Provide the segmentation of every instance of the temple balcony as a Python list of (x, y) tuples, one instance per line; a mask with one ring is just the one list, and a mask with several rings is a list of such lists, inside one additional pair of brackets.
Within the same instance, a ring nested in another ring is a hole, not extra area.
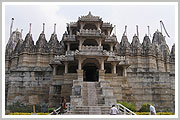
[(105, 41), (106, 42), (116, 42), (117, 40), (116, 36), (112, 35), (114, 36), (106, 36)]
[(103, 32), (102, 34), (100, 30), (90, 29), (80, 29), (80, 32), (77, 32), (77, 35), (80, 36), (100, 36), (104, 35)]
[(106, 55), (111, 56), (115, 56), (116, 55), (114, 51), (106, 51), (106, 53), (105, 51)]
[(86, 46), (82, 45), (84, 46), (79, 46), (79, 50), (84, 51), (103, 51), (103, 46)]
[(105, 28), (109, 27), (113, 27), (112, 24), (111, 24), (108, 22), (104, 22), (102, 25), (102, 27), (106, 27)]
[(88, 55), (93, 56), (91, 55), (100, 56), (107, 56), (105, 52), (105, 50), (103, 50), (103, 46), (79, 46), (79, 50), (77, 50), (75, 51), (75, 55), (85, 55), (90, 56)]
[(74, 61), (74, 57), (75, 53), (74, 51), (66, 51), (65, 55), (56, 55), (54, 58), (54, 60), (59, 61)]
[(64, 41), (76, 41), (75, 36), (76, 35), (65, 35), (64, 37)]

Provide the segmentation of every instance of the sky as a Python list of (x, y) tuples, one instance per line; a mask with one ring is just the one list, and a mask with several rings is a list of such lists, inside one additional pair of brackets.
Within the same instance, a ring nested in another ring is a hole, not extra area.
[(45, 35), (48, 42), (54, 29), (54, 23), (56, 23), (56, 32), (58, 36), (58, 40), (60, 41), (64, 32), (66, 31), (66, 23), (73, 22), (77, 22), (78, 17), (82, 16), (87, 15), (90, 10), (93, 16), (100, 16), (104, 22), (109, 22), (117, 27), (111, 33), (115, 33), (119, 42), (120, 42), (126, 25), (127, 25), (127, 36), (130, 43), (131, 43), (133, 37), (136, 32), (136, 24), (139, 28), (139, 39), (142, 44), (142, 42), (144, 37), (148, 32), (147, 26), (150, 26), (150, 32), (153, 37), (153, 34), (158, 29), (160, 32), (160, 20), (162, 20), (168, 33), (170, 36), (170, 38), (167, 37), (164, 30), (162, 32), (165, 37), (166, 35), (166, 41), (170, 48), (170, 50), (175, 41), (175, 5), (5, 5), (5, 40), (7, 44), (10, 32), (11, 18), (14, 18), (13, 31), (17, 28), (20, 32), (23, 28), (23, 39), (24, 39), (29, 30), (29, 23), (32, 23), (32, 34), (35, 44), (42, 30), (43, 23), (45, 23)]

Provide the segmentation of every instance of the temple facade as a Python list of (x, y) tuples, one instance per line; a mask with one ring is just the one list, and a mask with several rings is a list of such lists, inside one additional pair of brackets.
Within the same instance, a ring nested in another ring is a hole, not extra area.
[[(138, 35), (133, 35), (132, 43), (129, 43), (126, 33), (124, 33), (119, 44), (115, 34), (111, 33), (114, 27), (111, 23), (105, 22), (98, 16), (93, 16), (90, 11), (89, 14), (78, 18), (77, 22), (71, 22), (67, 24), (67, 30), (63, 35), (62, 40), (58, 41), (56, 30), (56, 23), (54, 26), (54, 32), (51, 36), (49, 41), (46, 40), (44, 30), (45, 24), (43, 24), (43, 29), (35, 45), (32, 38), (31, 29), (23, 41), (21, 32), (17, 30), (12, 33), (6, 46), (5, 60), (6, 86), (6, 106), (11, 105), (16, 102), (20, 101), (25, 104), (29, 104), (29, 96), (36, 95), (38, 96), (38, 104), (51, 107), (59, 107), (62, 97), (66, 98), (67, 102), (69, 102), (71, 106), (71, 112), (75, 114), (93, 114), (93, 110), (100, 114), (107, 114), (106, 112), (112, 104), (116, 104), (119, 101), (123, 101), (135, 103), (138, 110), (143, 103), (150, 103), (154, 105), (158, 111), (169, 111), (174, 112), (175, 98), (174, 100), (175, 90), (175, 44), (170, 51), (165, 39), (161, 32), (157, 31), (153, 34), (152, 43), (149, 36), (145, 35), (141, 44)], [(82, 109), (88, 109), (88, 113), (76, 112)]]

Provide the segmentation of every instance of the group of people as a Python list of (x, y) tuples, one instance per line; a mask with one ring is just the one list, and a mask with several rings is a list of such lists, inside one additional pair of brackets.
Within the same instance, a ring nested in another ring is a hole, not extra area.
[[(112, 105), (112, 106), (109, 112), (110, 115), (115, 115), (119, 114), (119, 112), (117, 108), (116, 109), (115, 105)], [(154, 106), (150, 104), (148, 104), (148, 106), (150, 111), (150, 115), (156, 115), (156, 111)]]

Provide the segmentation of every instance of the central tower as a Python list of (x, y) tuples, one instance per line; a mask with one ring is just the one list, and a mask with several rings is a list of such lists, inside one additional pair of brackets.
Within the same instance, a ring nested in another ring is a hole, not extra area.
[[(54, 75), (58, 74), (61, 75), (71, 75), (68, 73), (73, 73), (77, 75), (77, 78), (73, 80), (72, 89), (72, 93), (70, 96), (71, 107), (75, 108), (79, 106), (90, 106), (88, 105), (99, 106), (100, 103), (102, 106), (110, 106), (116, 103), (116, 99), (113, 94), (113, 90), (109, 83), (108, 76), (117, 76), (117, 74), (121, 76), (126, 76), (126, 68), (129, 66), (125, 60), (125, 56), (119, 56), (117, 55), (115, 47), (118, 42), (117, 41), (116, 35), (112, 34), (113, 26), (107, 22), (103, 22), (99, 16), (93, 16), (90, 11), (88, 15), (79, 17), (77, 22), (71, 22), (67, 24), (67, 32), (64, 33), (62, 41), (63, 41), (66, 51), (64, 55), (59, 55), (55, 56), (55, 58), (50, 64), (54, 69)], [(96, 96), (93, 100), (91, 96)], [(93, 94), (92, 94), (91, 90), (94, 90)], [(100, 91), (97, 93), (98, 89)], [(118, 72), (115, 70), (118, 69)], [(85, 102), (88, 101), (90, 102)]]

